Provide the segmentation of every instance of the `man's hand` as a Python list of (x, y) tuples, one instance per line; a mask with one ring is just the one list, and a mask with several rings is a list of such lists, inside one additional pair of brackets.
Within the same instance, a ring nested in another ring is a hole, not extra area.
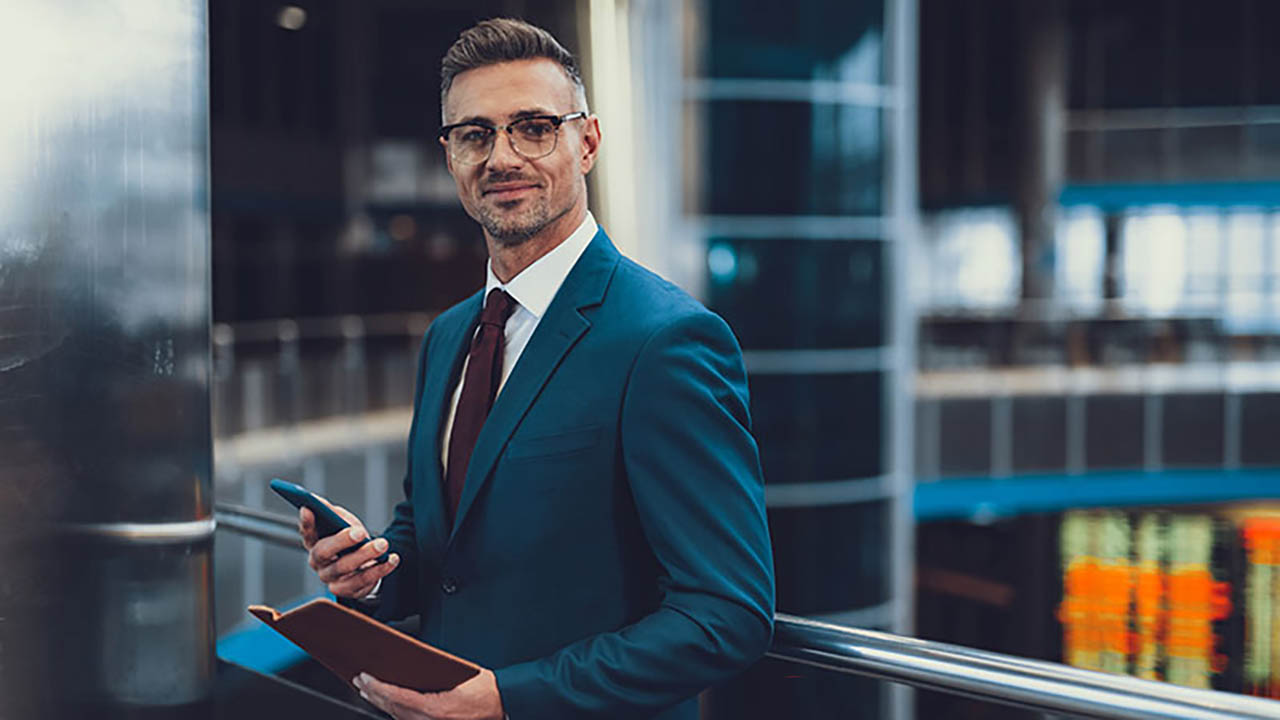
[(395, 569), (400, 561), (398, 554), (392, 554), (386, 563), (373, 564), (386, 551), (388, 544), (384, 538), (379, 538), (340, 558), (336, 555), (346, 548), (360, 544), (369, 536), (361, 521), (344, 507), (328, 505), (351, 526), (348, 530), (323, 538), (317, 537), (313, 512), (304, 507), (300, 509), (298, 527), (304, 548), (309, 551), (309, 565), (335, 596), (356, 599), (365, 598), (376, 586), (377, 582)]
[(384, 683), (364, 673), (353, 679), (353, 683), (365, 699), (398, 720), (503, 720), (505, 715), (495, 676), (490, 670), (482, 669), (478, 675), (448, 691), (436, 693), (422, 693), (402, 687)]

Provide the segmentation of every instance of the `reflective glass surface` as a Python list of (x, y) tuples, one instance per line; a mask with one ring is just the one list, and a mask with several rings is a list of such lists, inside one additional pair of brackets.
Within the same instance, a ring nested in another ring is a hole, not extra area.
[(775, 573), (778, 611), (798, 615), (838, 612), (877, 605), (888, 600), (888, 551), (887, 547), (889, 502), (884, 501), (851, 504), (795, 508), (774, 508), (769, 510), (769, 521), (775, 556)]
[(782, 12), (776, 3), (759, 1), (711, 0), (707, 3), (707, 40), (704, 46), (705, 73), (713, 77), (744, 77), (831, 80), (850, 82), (879, 83), (882, 78), (882, 38), (883, 10), (880, 3), (829, 0), (792, 4)]
[[(21, 20), (29, 43), (18, 48), (0, 45), (6, 68), (16, 68), (0, 86), (0, 102), (24, 111), (0, 119), (0, 255), (0, 476), (0, 516), (32, 523), (189, 521), (209, 516), (208, 337), (208, 268), (205, 26), (203, 4), (184, 3), (155, 12), (124, 3), (106, 3), (87, 13), (54, 5)], [(112, 61), (67, 48), (91, 47), (105, 32), (112, 38)]]
[(1014, 472), (1061, 471), (1066, 467), (1067, 407), (1066, 398), (1051, 396), (1025, 396), (1012, 399), (1013, 428), (1012, 451), (1012, 463)]
[(1086, 466), (1090, 469), (1134, 468), (1143, 466), (1145, 420), (1143, 397), (1132, 395), (1094, 395), (1085, 399)]
[(879, 109), (824, 103), (733, 101), (716, 101), (692, 106), (706, 113), (701, 132), (690, 134), (701, 175), (692, 179), (688, 186), (702, 188), (704, 207), (688, 210), (713, 214), (785, 215), (872, 215), (880, 213), (883, 158)]
[(1180, 393), (1166, 395), (1163, 400), (1162, 455), (1163, 465), (1167, 467), (1220, 467), (1224, 459), (1224, 433), (1216, 428), (1222, 427), (1225, 415), (1224, 398), (1221, 393)]
[(1242, 424), (1241, 445), (1241, 462), (1246, 465), (1265, 466), (1280, 466), (1280, 444), (1275, 442), (1275, 428), (1280, 426), (1280, 393), (1258, 393), (1242, 396), (1241, 401)]
[(712, 238), (708, 243), (707, 268), (708, 272), (707, 295), (709, 306), (727, 320), (745, 349), (852, 348), (882, 346), (884, 339), (884, 315), (885, 269), (884, 244), (879, 241), (833, 241)]
[(211, 448), (209, 418), (209, 278), (206, 2), (139, 3), (118, 0), (95, 3), (0, 3), (0, 27), (17, 33), (1, 42), (0, 187), (0, 558), (0, 718), (114, 717), (124, 709), (206, 700), (213, 688)]
[(862, 373), (809, 375), (754, 374), (750, 379), (751, 407), (754, 433), (759, 444), (766, 483), (788, 483), (879, 476), (882, 472), (882, 378), (880, 373)]
[(977, 399), (947, 399), (940, 402), (939, 412), (942, 431), (939, 438), (939, 470), (942, 475), (975, 475), (989, 472), (991, 464), (991, 408), (989, 398)]

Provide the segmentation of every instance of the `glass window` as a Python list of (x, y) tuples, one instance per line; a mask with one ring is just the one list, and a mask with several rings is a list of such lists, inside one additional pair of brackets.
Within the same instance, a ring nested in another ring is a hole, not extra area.
[(1251, 176), (1267, 179), (1280, 178), (1280, 124), (1258, 124), (1247, 127), (1247, 146), (1246, 151), (1251, 170)]
[(754, 433), (758, 442), (766, 482), (773, 484), (869, 477), (882, 475), (882, 378), (879, 372), (808, 375), (755, 374), (750, 377), (751, 408)]
[(1265, 241), (1270, 251), (1267, 266), (1269, 270), (1267, 280), (1270, 297), (1270, 326), (1273, 332), (1280, 332), (1280, 211), (1273, 211), (1269, 213), (1266, 230), (1267, 234)]
[(1217, 312), (1221, 306), (1223, 277), (1222, 266), (1223, 249), (1220, 212), (1214, 208), (1191, 209), (1185, 216), (1187, 239), (1187, 274), (1185, 298), (1185, 305), (1189, 311), (1209, 313)]
[[(1244, 85), (1239, 79), (1243, 71), (1241, 45), (1246, 28), (1241, 10), (1243, 3), (1225, 3), (1218, 7), (1192, 3), (1180, 3), (1182, 11), (1173, 10), (1178, 30), (1172, 41), (1177, 50), (1168, 54), (1173, 68), (1171, 75), (1176, 85), (1176, 101), (1179, 106), (1231, 106), (1245, 103)], [(1272, 44), (1272, 35), (1263, 39), (1263, 43)], [(1255, 3), (1250, 5), (1269, 5), (1274, 3)]]
[(1143, 467), (1145, 426), (1144, 398), (1140, 395), (1102, 395), (1085, 396), (1085, 433), (1086, 465), (1089, 470), (1102, 470)]
[(1165, 316), (1174, 312), (1181, 304), (1186, 272), (1186, 225), (1175, 207), (1157, 206), (1124, 218), (1121, 230), (1123, 247), (1124, 302), (1132, 311), (1157, 316)]
[(1265, 283), (1264, 270), (1267, 266), (1266, 229), (1266, 216), (1260, 212), (1249, 210), (1230, 212), (1225, 221), (1227, 292), (1223, 324), (1230, 332), (1256, 332), (1262, 330), (1267, 321), (1264, 295)]
[(849, 348), (880, 346), (884, 343), (883, 306), (885, 264), (882, 241), (797, 240), (769, 239), (737, 240), (714, 238), (708, 242), (708, 304), (728, 321), (745, 349)]
[(1201, 394), (1167, 394), (1163, 402), (1162, 459), (1166, 467), (1220, 467), (1224, 458), (1224, 432), (1205, 431), (1209, 428), (1221, 428), (1224, 421), (1224, 399), (1221, 393), (1205, 393)]
[(947, 398), (939, 401), (939, 420), (942, 431), (939, 438), (938, 460), (940, 476), (984, 475), (991, 472), (992, 426), (991, 400), (984, 398)]
[(980, 208), (945, 212), (937, 214), (926, 229), (931, 281), (929, 296), (922, 309), (937, 311), (1010, 308), (1017, 304), (1021, 279), (1021, 263), (1013, 216), (1007, 208)]
[[(1164, 105), (1163, 84), (1155, 80), (1164, 76), (1167, 52), (1163, 33), (1155, 29), (1162, 27), (1171, 4), (1165, 0), (1130, 0), (1122, 3), (1099, 3), (1092, 7), (1105, 8), (1105, 12), (1090, 12), (1088, 21), (1101, 29), (1093, 31), (1091, 40), (1101, 43), (1101, 73), (1090, 73), (1080, 79), (1084, 83), (1096, 83), (1099, 87), (1085, 89), (1086, 97), (1098, 93), (1103, 96), (1103, 106), (1108, 108), (1157, 107)], [(1090, 7), (1082, 3), (1072, 3), (1072, 10), (1079, 10)]]
[(1055, 235), (1056, 275), (1057, 293), (1065, 307), (1082, 312), (1092, 312), (1101, 305), (1105, 258), (1105, 232), (1103, 215), (1097, 207), (1080, 206), (1065, 209), (1059, 218)]
[(782, 12), (775, 3), (745, 2), (738, 0), (708, 0), (708, 36), (704, 48), (706, 73), (713, 77), (806, 79), (879, 84), (882, 78), (882, 4), (841, 0), (826, 0), (791, 4)]
[(774, 547), (778, 612), (802, 615), (836, 612), (877, 605), (888, 600), (887, 546), (889, 502), (885, 501), (810, 507), (774, 508), (767, 513)]
[(1101, 131), (1102, 150), (1099, 157), (1102, 163), (1100, 181), (1107, 182), (1148, 182), (1153, 178), (1163, 177), (1168, 154), (1165, 142), (1165, 134), (1173, 131), (1161, 128)]
[(1210, 180), (1238, 180), (1244, 171), (1246, 159), (1245, 128), (1240, 125), (1223, 125), (1219, 126), (1188, 127), (1171, 130), (1177, 134), (1177, 172), (1179, 177), (1197, 181)]
[(700, 188), (706, 208), (687, 208), (692, 212), (715, 214), (784, 215), (875, 215), (880, 212), (883, 159), (880, 110), (873, 108), (799, 102), (715, 101), (705, 104), (706, 120), (701, 137), (690, 142), (701, 142), (701, 148), (691, 148), (693, 156), (706, 159), (699, 165), (702, 177), (694, 178), (693, 187)]

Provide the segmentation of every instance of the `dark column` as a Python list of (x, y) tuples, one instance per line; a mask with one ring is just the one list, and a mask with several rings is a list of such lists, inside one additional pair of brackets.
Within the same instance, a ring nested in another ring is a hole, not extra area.
[(108, 717), (135, 709), (199, 704), (210, 697), (214, 673), (211, 552), (213, 534), (209, 416), (209, 240), (207, 210), (207, 59), (205, 2), (20, 0), (0, 5), (0, 25), (19, 28), (25, 42), (0, 48), (0, 296), (0, 717)]
[(1104, 234), (1105, 244), (1103, 288), (1103, 296), (1106, 301), (1113, 301), (1118, 299), (1122, 296), (1123, 288), (1123, 260), (1121, 244), (1121, 229), (1122, 215), (1117, 211), (1108, 211), (1104, 220)]
[(1054, 274), (1053, 241), (1055, 210), (1064, 175), (1065, 129), (1065, 22), (1061, 0), (1041, 0), (1016, 4), (1020, 31), (1022, 69), (1020, 75), (1020, 121), (1022, 142), (1018, 158), (1014, 203), (1018, 216), (1022, 253), (1022, 296), (1024, 300), (1038, 300), (1052, 297)]

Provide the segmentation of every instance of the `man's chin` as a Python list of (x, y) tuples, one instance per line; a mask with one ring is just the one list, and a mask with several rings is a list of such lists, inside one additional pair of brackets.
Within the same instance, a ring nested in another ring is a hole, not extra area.
[(546, 225), (538, 223), (509, 223), (492, 222), (483, 224), (490, 237), (501, 245), (509, 247), (517, 246), (526, 242), (539, 232)]
[(497, 217), (490, 213), (482, 223), (489, 236), (504, 246), (514, 246), (522, 244), (534, 236), (548, 224), (546, 218), (540, 217)]

